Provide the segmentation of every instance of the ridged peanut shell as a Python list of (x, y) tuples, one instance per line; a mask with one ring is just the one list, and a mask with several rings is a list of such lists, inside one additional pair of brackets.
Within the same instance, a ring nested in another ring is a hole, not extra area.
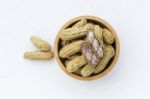
[(72, 55), (80, 51), (81, 50), (81, 46), (83, 42), (83, 40), (78, 40), (80, 41), (76, 41), (67, 45), (60, 49), (59, 54), (60, 57), (63, 58), (67, 58)]
[(106, 45), (105, 43), (104, 48), (104, 55), (99, 63), (95, 69), (93, 73), (96, 74), (100, 73), (103, 69), (104, 70), (110, 60), (115, 54), (114, 48), (110, 45)]
[(51, 52), (44, 52), (37, 51), (33, 52), (25, 52), (24, 54), (24, 58), (28, 59), (39, 60), (48, 60), (52, 58), (53, 58), (53, 53)]
[(50, 51), (51, 49), (51, 48), (48, 42), (47, 42), (36, 36), (32, 36), (31, 38), (31, 42), (38, 48), (42, 51)]
[(86, 23), (87, 25), (87, 20), (83, 17), (82, 19), (72, 26), (72, 28), (78, 28), (84, 26)]
[(96, 39), (96, 41), (97, 39), (101, 47), (103, 46), (103, 41), (102, 28), (98, 25), (94, 25), (94, 31), (93, 29), (94, 36)]
[(89, 63), (87, 64), (83, 67), (81, 71), (81, 75), (84, 77), (86, 77), (90, 76), (93, 72), (95, 68), (95, 65), (93, 65)]
[(89, 23), (84, 26), (79, 28), (70, 28), (66, 29), (63, 31), (62, 32), (60, 35), (60, 38), (63, 40), (70, 40), (85, 36), (90, 30), (93, 30), (93, 25)]
[(76, 71), (80, 68), (87, 63), (87, 62), (86, 58), (82, 55), (83, 56), (79, 56), (75, 58), (68, 62), (67, 67), (68, 72), (75, 72)]

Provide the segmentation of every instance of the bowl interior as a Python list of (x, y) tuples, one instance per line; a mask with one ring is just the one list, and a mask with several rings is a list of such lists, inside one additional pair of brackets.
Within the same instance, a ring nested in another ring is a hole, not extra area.
[[(117, 61), (117, 57), (115, 57), (119, 55), (115, 55), (108, 63), (105, 69), (98, 74), (94, 75), (94, 74), (89, 77), (86, 77), (86, 78), (79, 75), (74, 74), (67, 72), (67, 71), (64, 64), (65, 60), (66, 59), (63, 59), (59, 58), (58, 54), (60, 50), (61, 46), (61, 41), (63, 40), (59, 39), (59, 35), (61, 32), (63, 30), (67, 28), (70, 28), (71, 27), (82, 18), (79, 17), (77, 18), (75, 19), (77, 20), (72, 20), (65, 24), (59, 32), (57, 39), (57, 43), (56, 46), (57, 50), (56, 54), (57, 52), (56, 58), (57, 56), (57, 61), (59, 61), (61, 68), (68, 74), (74, 77), (75, 78), (82, 80), (89, 80), (93, 79), (92, 80), (96, 78), (99, 78), (101, 76), (105, 74), (106, 74), (107, 69), (109, 69), (112, 64), (113, 62), (113, 66), (115, 62), (113, 61)], [(92, 23), (100, 25), (102, 28), (106, 28), (110, 30), (115, 36), (115, 40), (113, 44), (112, 45), (115, 50), (115, 52), (119, 50), (117, 48), (118, 40), (116, 33), (114, 33), (115, 31), (112, 29), (108, 23), (105, 23), (105, 21), (97, 19), (94, 17), (86, 17), (86, 18), (88, 22), (92, 22)], [(99, 77), (95, 77), (98, 76), (99, 76)], [(117, 54), (119, 54), (118, 52)], [(111, 70), (107, 70), (109, 71)], [(104, 72), (106, 73), (103, 73)]]

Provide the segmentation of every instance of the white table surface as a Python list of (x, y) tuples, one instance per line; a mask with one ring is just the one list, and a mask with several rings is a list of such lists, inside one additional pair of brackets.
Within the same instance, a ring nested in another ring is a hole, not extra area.
[[(150, 99), (150, 41), (150, 0), (52, 0), (0, 0), (0, 99), (99, 99)], [(97, 16), (102, 18), (111, 24), (116, 30), (120, 40), (121, 48), (120, 56), (118, 61), (115, 67), (109, 74), (102, 78), (98, 80), (87, 82), (79, 81), (71, 78), (64, 73), (59, 67), (55, 59), (48, 61), (36, 61), (26, 60), (22, 57), (24, 52), (27, 51), (38, 50), (30, 43), (30, 36), (35, 35), (39, 36), (49, 41), (53, 48), (54, 46), (54, 41), (58, 31), (64, 23), (72, 18), (81, 15), (92, 15)]]

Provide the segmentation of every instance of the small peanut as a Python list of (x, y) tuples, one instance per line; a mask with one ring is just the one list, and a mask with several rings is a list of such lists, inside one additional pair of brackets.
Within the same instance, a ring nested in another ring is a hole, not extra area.
[(47, 42), (36, 36), (32, 36), (31, 38), (31, 42), (38, 48), (42, 51), (50, 51), (51, 49), (51, 48), (48, 42)]
[(25, 52), (24, 54), (24, 58), (28, 59), (39, 60), (48, 60), (52, 58), (53, 57), (53, 53), (51, 52), (44, 52), (37, 51), (33, 52)]

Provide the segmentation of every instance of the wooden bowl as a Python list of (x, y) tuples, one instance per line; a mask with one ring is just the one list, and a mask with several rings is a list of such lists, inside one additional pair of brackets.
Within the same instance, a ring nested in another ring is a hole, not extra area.
[[(80, 80), (84, 80), (89, 81), (97, 79), (102, 77), (112, 70), (112, 69), (116, 63), (119, 55), (120, 49), (120, 47), (119, 40), (115, 31), (107, 22), (100, 18), (93, 16), (80, 16), (75, 18), (74, 18), (69, 21), (63, 25), (63, 26), (59, 31), (55, 40), (55, 44), (53, 45), (55, 45), (54, 52), (55, 57), (59, 65), (64, 72), (70, 76), (76, 79)], [(83, 17), (89, 21), (91, 21), (101, 26), (102, 27), (104, 27), (108, 29), (113, 33), (114, 33), (115, 37), (115, 40), (113, 44), (111, 45), (114, 47), (115, 51), (115, 55), (109, 62), (104, 70), (98, 74), (90, 76), (91, 77), (84, 77), (68, 72), (64, 64), (60, 58), (58, 52), (59, 54), (61, 39), (59, 37), (61, 33), (61, 31), (69, 27), (70, 27), (78, 21), (81, 20), (82, 17)]]

